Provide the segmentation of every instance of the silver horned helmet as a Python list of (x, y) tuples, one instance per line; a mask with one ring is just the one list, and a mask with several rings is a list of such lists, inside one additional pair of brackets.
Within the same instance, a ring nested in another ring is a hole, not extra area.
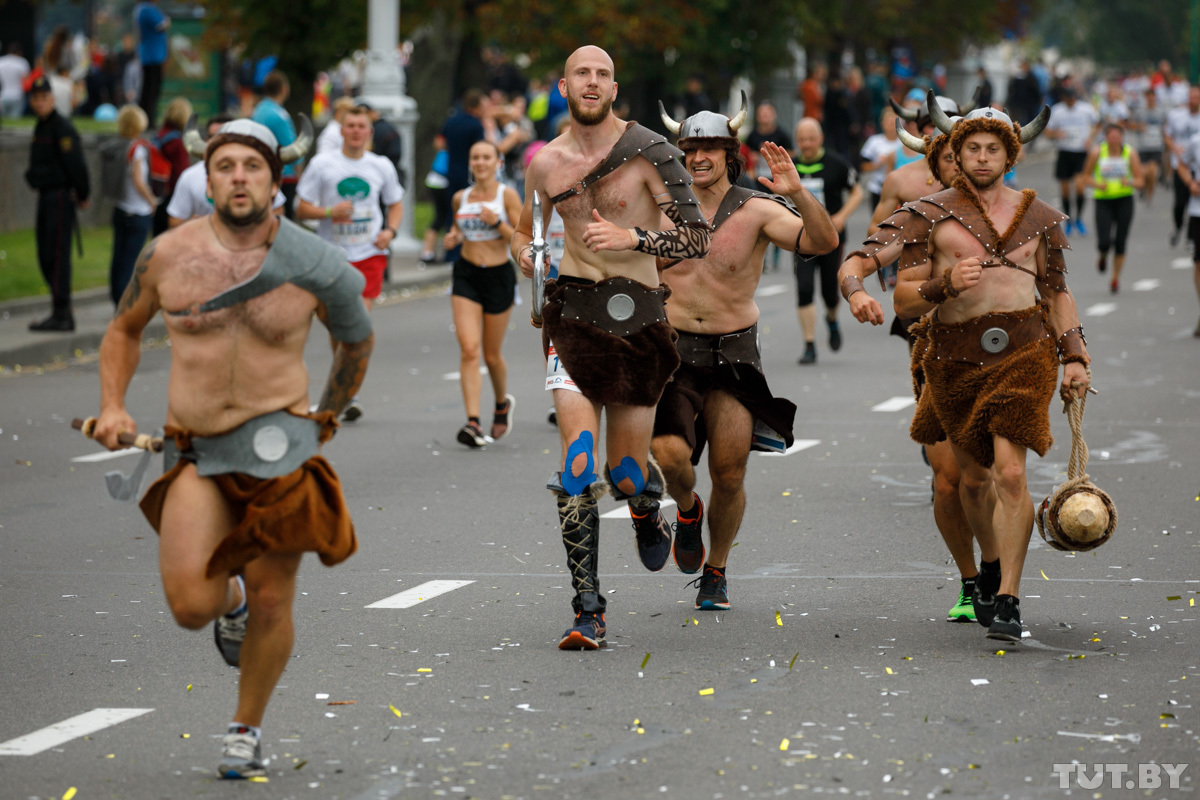
[(1022, 145), (1029, 143), (1043, 132), (1050, 118), (1051, 110), (1045, 105), (1035, 118), (1026, 125), (1020, 127), (1019, 131), (1009, 114), (989, 107), (976, 109), (960, 118), (952, 118), (944, 112), (940, 105), (934, 102), (936, 96), (930, 91), (927, 100), (928, 110), (933, 123), (943, 134), (950, 134), (958, 121), (970, 121), (978, 119), (988, 119), (997, 121), (1013, 129)]
[[(277, 152), (282, 164), (289, 164), (305, 156), (314, 142), (314, 133), (312, 123), (306, 115), (300, 114), (300, 129), (294, 142), (281, 148), (273, 133), (265, 126), (247, 119), (237, 119), (223, 125), (218, 132), (246, 135), (262, 141), (272, 150)], [(183, 142), (188, 152), (196, 158), (204, 159), (207, 147), (207, 139), (198, 131), (197, 118), (194, 113), (188, 120), (183, 137)]]
[(732, 119), (724, 115), (708, 111), (701, 111), (678, 123), (668, 115), (661, 100), (659, 101), (660, 113), (663, 123), (671, 133), (677, 135), (679, 143), (692, 138), (736, 138), (739, 130), (746, 120), (748, 113), (748, 98), (745, 91), (741, 91), (741, 109)]

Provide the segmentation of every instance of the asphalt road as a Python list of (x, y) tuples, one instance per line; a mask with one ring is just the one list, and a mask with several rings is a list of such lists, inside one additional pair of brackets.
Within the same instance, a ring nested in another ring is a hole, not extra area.
[[(267, 786), (237, 785), (214, 778), (220, 736), (233, 710), (237, 673), (222, 663), (208, 633), (177, 629), (162, 601), (155, 538), (135, 507), (106, 499), (103, 472), (132, 469), (135, 458), (74, 462), (100, 449), (68, 428), (70, 418), (96, 412), (99, 384), (94, 360), (0, 380), (0, 796), (7, 798), (275, 798), (512, 797), (769, 797), (819, 793), (863, 797), (1192, 797), (1200, 769), (1193, 693), (1200, 687), (1200, 537), (1200, 342), (1191, 337), (1198, 311), (1189, 261), (1167, 245), (1169, 197), (1161, 193), (1152, 209), (1139, 204), (1123, 291), (1114, 298), (1094, 267), (1094, 235), (1074, 239), (1070, 281), (1083, 313), (1099, 395), (1089, 400), (1085, 425), (1092, 479), (1117, 501), (1120, 524), (1112, 541), (1090, 554), (1059, 553), (1034, 538), (1020, 594), (1029, 639), (1002, 649), (977, 626), (944, 622), (959, 584), (932, 522), (928, 470), (907, 433), (911, 395), (904, 344), (843, 317), (846, 346), (831, 354), (820, 335), (818, 365), (800, 368), (792, 275), (768, 271), (761, 286), (764, 362), (772, 386), (799, 404), (796, 437), (811, 444), (785, 457), (751, 456), (748, 513), (730, 564), (730, 612), (693, 612), (694, 588), (672, 567), (650, 575), (637, 562), (628, 519), (602, 522), (601, 587), (609, 602), (609, 647), (596, 653), (560, 653), (554, 645), (569, 621), (570, 583), (546, 479), (557, 463), (558, 435), (546, 422), (541, 359), (527, 304), (516, 309), (506, 349), (517, 406), (513, 435), (482, 451), (469, 451), (453, 440), (462, 416), (448, 301), (437, 289), (375, 311), (378, 343), (363, 396), (368, 414), (325, 448), (342, 477), (359, 533), (360, 553), (336, 569), (307, 558), (299, 578), (296, 651), (269, 708), (263, 743), (271, 761)], [(164, 416), (169, 349), (147, 350), (129, 394), (129, 409), (148, 429)], [(1045, 459), (1029, 458), (1029, 491), (1039, 502), (1064, 476), (1071, 440), (1065, 417), (1053, 408), (1055, 446)], [(87, 735), (23, 738), (97, 709), (118, 709)], [(1048, 161), (1035, 159), (1020, 176), (1052, 201)], [(309, 350), (315, 394), (329, 365), (323, 333)], [(424, 598), (407, 608), (366, 608), (407, 589)], [(1174, 789), (1166, 772), (1144, 764), (1185, 765)], [(457, 587), (433, 597), (430, 581), (455, 581)], [(1082, 777), (1055, 764), (1086, 764)], [(860, 211), (851, 235), (866, 228)]]

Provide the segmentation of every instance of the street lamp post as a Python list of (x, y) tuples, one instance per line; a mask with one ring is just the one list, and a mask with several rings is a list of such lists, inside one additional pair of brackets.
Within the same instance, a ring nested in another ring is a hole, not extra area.
[(368, 52), (361, 100), (367, 102), (398, 129), (402, 142), (401, 164), (406, 179), (403, 217), (397, 235), (390, 246), (393, 253), (412, 255), (419, 253), (420, 243), (414, 236), (415, 174), (414, 158), (416, 122), (419, 118), (416, 102), (406, 95), (406, 79), (396, 57), (399, 38), (400, 0), (369, 0)]

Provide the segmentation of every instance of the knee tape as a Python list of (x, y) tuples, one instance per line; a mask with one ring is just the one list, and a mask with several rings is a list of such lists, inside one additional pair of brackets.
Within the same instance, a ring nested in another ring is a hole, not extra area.
[[(594, 440), (591, 432), (584, 430), (579, 436), (568, 448), (563, 471), (560, 479), (562, 487), (567, 493), (573, 496), (578, 496), (584, 493), (597, 478), (594, 468), (595, 464), (594, 455)], [(586, 455), (586, 465), (582, 473), (576, 477), (571, 467), (572, 463), (580, 455)]]
[(631, 495), (641, 494), (645, 487), (645, 480), (639, 465), (633, 457), (625, 456), (618, 466), (608, 471), (607, 477), (611, 485), (615, 488), (623, 481), (629, 479), (635, 488)]

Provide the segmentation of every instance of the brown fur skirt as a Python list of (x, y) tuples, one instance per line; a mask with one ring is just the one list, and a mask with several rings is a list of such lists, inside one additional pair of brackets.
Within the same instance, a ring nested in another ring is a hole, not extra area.
[[(213, 481), (229, 506), (237, 523), (212, 554), (206, 569), (207, 577), (242, 572), (246, 564), (267, 552), (290, 553), (315, 551), (326, 566), (332, 566), (350, 557), (358, 549), (354, 526), (342, 493), (339, 479), (330, 464), (322, 456), (313, 456), (295, 471), (277, 478), (263, 479), (239, 473), (221, 474), (204, 478)], [(160, 532), (162, 513), (171, 485), (190, 462), (186, 460), (186, 435), (177, 435), (176, 439), (182, 443), (180, 460), (151, 486), (139, 504), (155, 532)]]
[[(626, 336), (617, 335), (596, 324), (582, 320), (566, 318), (563, 312), (564, 306), (572, 302), (571, 292), (607, 289), (608, 280), (594, 284), (570, 279), (563, 281), (547, 281), (546, 300), (543, 310), (543, 353), (547, 354), (551, 341), (564, 367), (583, 395), (595, 403), (654, 407), (657, 403), (666, 384), (679, 365), (680, 359), (675, 344), (676, 334), (659, 308), (661, 318)], [(655, 290), (622, 278), (621, 291), (661, 292), (664, 301), (670, 290), (664, 285)]]
[(925, 317), (911, 329), (915, 342), (912, 353), (912, 374), (917, 403), (910, 429), (911, 438), (918, 443), (932, 445), (946, 439), (969, 454), (980, 466), (989, 467), (994, 463), (993, 437), (999, 436), (1044, 456), (1053, 443), (1049, 421), (1049, 406), (1058, 383), (1058, 366), (1053, 336), (1044, 303), (1021, 311), (991, 315), (1007, 317), (1017, 323), (1039, 313), (1043, 327), (1052, 334), (1018, 348), (997, 363), (984, 366), (934, 356), (936, 345), (958, 335), (974, 321), (944, 325)]

